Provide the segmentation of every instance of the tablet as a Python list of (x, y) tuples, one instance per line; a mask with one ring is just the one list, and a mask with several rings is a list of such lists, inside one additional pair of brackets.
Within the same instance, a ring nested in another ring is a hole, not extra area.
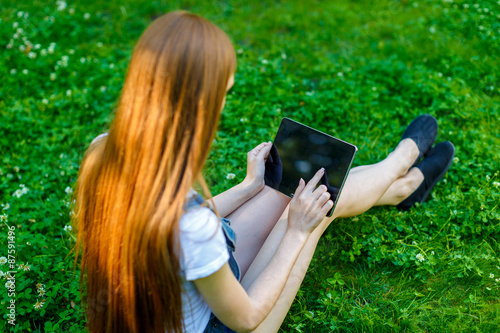
[(357, 150), (356, 146), (319, 131), (288, 118), (283, 118), (266, 161), (265, 178), (265, 184), (292, 198), (301, 178), (308, 182), (320, 168), (325, 167), (325, 174), (318, 186), (322, 183), (327, 187), (335, 206), (327, 213), (327, 217), (332, 215)]

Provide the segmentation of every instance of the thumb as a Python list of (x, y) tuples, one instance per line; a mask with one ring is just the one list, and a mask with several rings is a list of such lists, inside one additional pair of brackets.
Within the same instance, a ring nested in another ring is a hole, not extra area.
[(305, 182), (301, 177), (299, 183), (299, 184), (295, 192), (294, 197), (294, 198), (301, 194), (301, 193), (305, 187)]
[(257, 156), (260, 159), (264, 160), (268, 155), (273, 144), (267, 143), (266, 144), (259, 152)]

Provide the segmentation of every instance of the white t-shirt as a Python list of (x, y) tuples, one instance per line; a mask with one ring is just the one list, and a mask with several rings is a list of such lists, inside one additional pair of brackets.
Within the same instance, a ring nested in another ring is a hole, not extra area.
[[(213, 211), (206, 207), (196, 207), (188, 210), (181, 218), (179, 222), (179, 238), (182, 252), (180, 257), (181, 273), (183, 282), (182, 287), (182, 292), (183, 316), (186, 332), (199, 333), (203, 332), (209, 320), (211, 311), (192, 281), (201, 278), (209, 276), (219, 270), (229, 259), (229, 254), (227, 248), (226, 241), (219, 220)], [(197, 193), (193, 189), (187, 197)]]

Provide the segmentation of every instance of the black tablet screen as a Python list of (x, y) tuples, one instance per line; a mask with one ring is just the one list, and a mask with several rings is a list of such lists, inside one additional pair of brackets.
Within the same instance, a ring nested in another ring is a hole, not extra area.
[[(287, 118), (283, 118), (273, 143), (275, 150), (271, 152), (266, 163), (266, 170), (265, 179), (266, 185), (273, 187), (288, 196), (292, 198), (301, 178), (308, 182), (321, 167), (325, 168), (328, 185), (340, 191), (342, 187), (354, 157), (357, 148), (353, 145), (306, 126)], [(282, 170), (278, 170), (281, 161)]]

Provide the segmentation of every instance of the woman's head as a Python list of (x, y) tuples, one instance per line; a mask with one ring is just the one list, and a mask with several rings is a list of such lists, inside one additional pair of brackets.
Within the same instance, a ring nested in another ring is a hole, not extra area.
[(141, 36), (134, 50), (115, 116), (107, 138), (89, 148), (82, 162), (74, 195), (75, 202), (73, 219), (78, 231), (77, 249), (82, 246), (82, 279), (87, 272), (88, 323), (90, 331), (122, 332), (155, 331), (181, 331), (181, 302), (177, 237), (178, 225), (186, 196), (194, 182), (198, 181), (208, 197), (209, 192), (201, 175), (201, 171), (215, 133), (226, 93), (236, 67), (236, 58), (232, 44), (224, 32), (207, 20), (188, 12), (178, 11), (169, 13), (156, 19)]

